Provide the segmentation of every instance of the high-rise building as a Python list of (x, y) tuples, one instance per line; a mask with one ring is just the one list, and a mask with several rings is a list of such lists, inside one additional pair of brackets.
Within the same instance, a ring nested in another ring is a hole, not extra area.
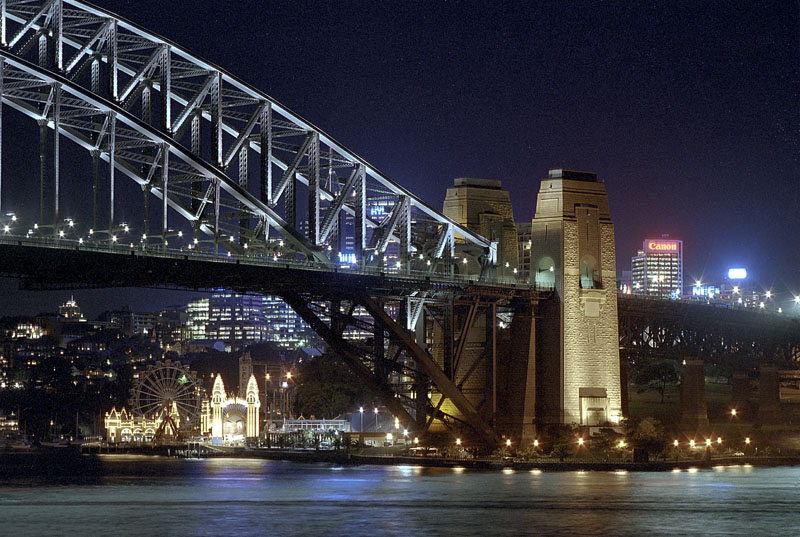
[(218, 290), (209, 297), (192, 300), (187, 306), (186, 317), (186, 339), (190, 340), (207, 339), (236, 342), (249, 342), (266, 340), (268, 331), (263, 306), (263, 297), (259, 295), (243, 295), (223, 290)]
[(266, 340), (268, 330), (263, 307), (263, 297), (259, 295), (244, 295), (224, 290), (218, 290), (209, 297), (208, 319), (205, 330), (207, 339), (236, 342), (245, 341), (249, 342)]
[(206, 339), (206, 325), (209, 319), (209, 298), (205, 297), (192, 300), (188, 303), (186, 311), (186, 332), (185, 339), (190, 341)]
[(682, 241), (669, 239), (669, 235), (662, 235), (661, 239), (646, 239), (643, 243), (643, 248), (632, 258), (631, 267), (631, 273), (632, 294), (636, 295), (662, 299), (679, 299), (683, 293), (683, 246)]
[(319, 338), (307, 324), (279, 297), (267, 296), (263, 299), (264, 314), (268, 329), (266, 340), (273, 342), (282, 348), (291, 349), (307, 346), (320, 346)]

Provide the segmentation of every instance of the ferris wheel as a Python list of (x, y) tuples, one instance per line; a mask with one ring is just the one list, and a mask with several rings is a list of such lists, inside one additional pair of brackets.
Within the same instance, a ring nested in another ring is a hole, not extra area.
[(192, 427), (199, 421), (204, 391), (202, 384), (190, 370), (188, 365), (183, 365), (179, 362), (173, 362), (167, 360), (148, 367), (135, 381), (132, 391), (132, 402), (134, 414), (154, 418), (158, 417), (166, 408), (170, 410), (175, 406), (179, 415), (182, 427)]

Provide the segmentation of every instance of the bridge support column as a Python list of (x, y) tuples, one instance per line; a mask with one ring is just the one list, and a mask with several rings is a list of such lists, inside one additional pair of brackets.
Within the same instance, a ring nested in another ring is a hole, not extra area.
[(621, 356), (620, 361), (620, 376), (621, 406), (622, 416), (625, 417), (629, 416), (629, 404), (628, 381), (628, 362), (627, 358)]
[(773, 423), (779, 421), (781, 416), (780, 393), (780, 382), (778, 368), (772, 364), (763, 364), (760, 369), (759, 384), (759, 402), (758, 417), (759, 421), (767, 423)]
[(738, 414), (745, 413), (746, 416), (749, 412), (750, 384), (749, 378), (746, 372), (739, 371), (735, 371), (732, 376), (731, 383), (732, 387), (731, 394), (731, 408), (736, 410)]
[(40, 142), (40, 214), (39, 221), (40, 225), (46, 224), (46, 202), (47, 170), (47, 137), (48, 135), (47, 120), (39, 120)]
[(520, 446), (529, 444), (535, 439), (536, 387), (536, 322), (532, 304), (516, 305), (510, 328), (510, 341), (497, 364), (497, 384), (503, 397), (499, 399), (496, 417), (499, 431), (512, 439), (513, 444)]
[[(2, 214), (2, 165), (1, 167), (2, 159), (2, 100), (4, 81), (4, 68), (5, 64), (3, 58), (0, 58), (0, 214)], [(4, 31), (3, 32), (3, 41), (5, 40)], [(5, 17), (5, 13), (3, 13), (3, 17)], [(3, 19), (3, 25), (5, 20)]]
[(687, 358), (681, 372), (680, 395), (681, 421), (681, 429), (685, 432), (690, 434), (707, 431), (709, 426), (705, 394), (705, 381), (703, 361), (699, 359)]

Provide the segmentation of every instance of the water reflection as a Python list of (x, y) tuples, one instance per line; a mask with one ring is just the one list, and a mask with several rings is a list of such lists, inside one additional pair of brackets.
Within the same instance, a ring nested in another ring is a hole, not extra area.
[(95, 479), (90, 484), (75, 477), (69, 487), (31, 488), (41, 482), (31, 477), (0, 478), (0, 512), (3, 516), (3, 533), (17, 537), (51, 534), (107, 534), (110, 520), (127, 535), (359, 535), (437, 535), (604, 534), (621, 535), (740, 533), (746, 528), (758, 528), (758, 533), (784, 534), (800, 499), (799, 468), (753, 468), (746, 465), (699, 470), (646, 473), (620, 471), (602, 472), (482, 471), (454, 468), (428, 468), (416, 466), (344, 466), (236, 459), (188, 460), (133, 457), (103, 457)]

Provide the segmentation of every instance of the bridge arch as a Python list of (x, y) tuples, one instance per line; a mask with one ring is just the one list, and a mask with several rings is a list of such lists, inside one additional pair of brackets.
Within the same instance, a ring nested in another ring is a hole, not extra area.
[[(450, 274), (457, 250), (486, 261), (475, 270), (482, 273), (494, 260), (490, 241), (456, 224), (322, 131), (275, 100), (217, 66), (199, 58), (183, 48), (109, 12), (77, 0), (36, 0), (22, 4), (1, 3), (2, 41), (7, 53), (45, 69), (128, 112), (141, 105), (141, 123), (153, 126), (171, 147), (182, 147), (215, 173), (179, 176), (165, 197), (170, 207), (182, 207), (187, 219), (218, 241), (223, 237), (233, 253), (259, 246), (278, 255), (295, 255), (332, 265), (352, 260), (361, 266), (372, 265), (394, 272), (423, 271)], [(153, 174), (144, 174), (142, 187), (159, 197)], [(152, 156), (141, 150), (139, 167), (159, 168)], [(353, 252), (342, 247), (340, 237), (347, 231), (355, 236)], [(222, 185), (221, 200), (216, 199), (218, 181)]]

